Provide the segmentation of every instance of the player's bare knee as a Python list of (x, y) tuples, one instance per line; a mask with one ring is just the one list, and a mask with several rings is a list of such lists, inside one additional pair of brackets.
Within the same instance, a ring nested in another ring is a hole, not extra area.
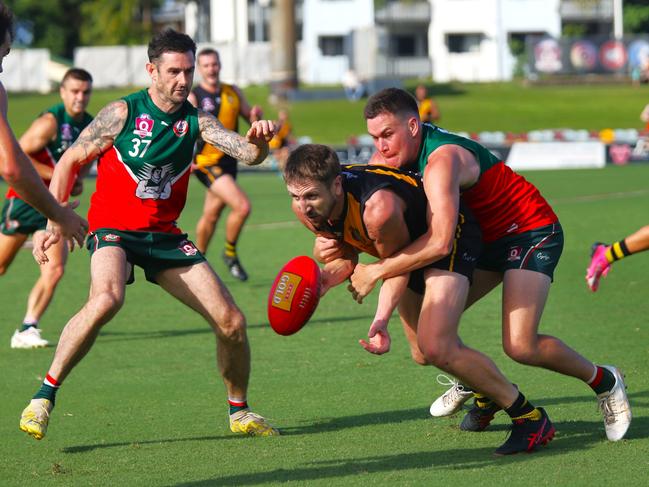
[(103, 317), (111, 317), (120, 310), (124, 302), (124, 294), (110, 290), (106, 290), (91, 297), (89, 303), (94, 307), (97, 314)]
[(218, 325), (217, 334), (223, 339), (228, 342), (235, 343), (243, 343), (246, 338), (246, 321), (244, 315), (237, 309), (233, 309), (225, 314), (219, 321)]
[(50, 268), (44, 275), (48, 285), (54, 288), (63, 277), (65, 272), (65, 269), (63, 265), (57, 265)]
[(451, 353), (445, 347), (438, 343), (424, 344), (419, 343), (419, 345), (424, 363), (423, 365), (433, 365), (444, 370), (447, 368), (450, 362)]
[(536, 347), (534, 345), (522, 342), (515, 342), (511, 343), (504, 343), (504, 352), (512, 359), (517, 362), (526, 365), (537, 365), (538, 361), (538, 355)]
[(411, 348), (410, 352), (412, 357), (413, 361), (419, 365), (423, 366), (432, 365), (422, 353), (418, 348), (416, 349)]
[(246, 200), (244, 200), (239, 206), (238, 210), (241, 217), (245, 219), (249, 217), (251, 213), (252, 208), (251, 207), (250, 201)]

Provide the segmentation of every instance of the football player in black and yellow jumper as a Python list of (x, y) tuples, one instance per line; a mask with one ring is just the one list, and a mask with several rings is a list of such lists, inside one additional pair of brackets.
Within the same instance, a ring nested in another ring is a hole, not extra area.
[[(223, 209), (227, 206), (231, 209), (226, 221), (225, 240), (223, 258), (232, 275), (243, 282), (249, 278), (239, 260), (236, 248), (238, 239), (251, 210), (251, 204), (246, 194), (236, 181), (237, 171), (237, 163), (235, 159), (209, 144), (200, 141), (195, 160), (196, 166), (195, 173), (199, 179), (208, 189), (206, 193), (203, 212), (197, 224), (195, 244), (202, 253), (206, 252)], [(262, 113), (260, 106), (250, 106), (238, 87), (220, 82), (221, 58), (216, 50), (208, 48), (200, 51), (197, 56), (197, 66), (201, 79), (200, 84), (191, 91), (188, 100), (196, 107), (217, 117), (226, 129), (237, 131), (239, 117), (243, 118), (249, 123), (261, 119)]]

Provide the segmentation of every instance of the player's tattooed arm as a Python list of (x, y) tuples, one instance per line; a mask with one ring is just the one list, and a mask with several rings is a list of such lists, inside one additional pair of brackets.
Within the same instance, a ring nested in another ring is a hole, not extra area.
[(77, 164), (82, 165), (94, 160), (109, 149), (113, 144), (115, 139), (121, 131), (124, 125), (128, 115), (128, 108), (125, 101), (119, 100), (109, 104), (102, 109), (93, 120), (81, 133), (75, 142), (63, 155), (67, 156), (69, 152), (71, 158), (72, 156)]
[(117, 101), (111, 103), (102, 109), (88, 126), (82, 131), (77, 139), (70, 148), (65, 151), (55, 167), (50, 186), (50, 191), (59, 202), (67, 201), (79, 170), (83, 166), (96, 159), (113, 145), (114, 140), (121, 131), (128, 115), (127, 103), (123, 101)]
[(271, 121), (262, 121), (254, 122), (248, 132), (245, 138), (237, 133), (227, 129), (221, 124), (217, 118), (212, 115), (201, 110), (198, 110), (199, 127), (201, 136), (204, 141), (223, 151), (227, 154), (249, 165), (255, 165), (260, 163), (265, 159), (268, 154), (268, 141), (274, 134), (274, 128)]

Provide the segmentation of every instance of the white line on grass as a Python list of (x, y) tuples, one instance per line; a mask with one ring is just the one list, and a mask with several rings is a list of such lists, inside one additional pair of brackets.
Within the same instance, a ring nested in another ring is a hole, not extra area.
[(598, 194), (577, 196), (561, 198), (549, 198), (550, 203), (556, 203), (560, 204), (565, 203), (577, 203), (609, 200), (616, 199), (622, 199), (639, 197), (649, 195), (649, 189), (643, 189), (641, 190), (627, 191), (623, 192), (603, 193)]

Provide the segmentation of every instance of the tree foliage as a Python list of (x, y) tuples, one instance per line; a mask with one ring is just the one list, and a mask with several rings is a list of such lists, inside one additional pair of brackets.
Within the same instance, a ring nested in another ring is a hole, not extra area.
[(152, 14), (153, 10), (162, 4), (162, 0), (88, 0), (83, 2), (81, 9), (84, 21), (80, 29), (80, 39), (83, 45), (97, 45), (140, 44), (147, 43), (153, 31)]
[(81, 8), (82, 0), (7, 0), (6, 2), (13, 11), (18, 24), (31, 31), (34, 40), (29, 47), (38, 47), (49, 48), (52, 54), (69, 58), (72, 57), (74, 48), (79, 45), (79, 33), (78, 26), (82, 23)]
[(5, 0), (12, 9), (19, 25), (30, 31), (34, 38), (29, 47), (40, 47), (49, 48), (53, 55), (72, 59), (75, 47), (82, 45), (104, 45), (139, 44), (148, 42), (153, 29), (152, 16), (154, 10), (162, 4), (164, 0)]
[(624, 30), (625, 34), (649, 34), (649, 6), (647, 0), (624, 0)]

